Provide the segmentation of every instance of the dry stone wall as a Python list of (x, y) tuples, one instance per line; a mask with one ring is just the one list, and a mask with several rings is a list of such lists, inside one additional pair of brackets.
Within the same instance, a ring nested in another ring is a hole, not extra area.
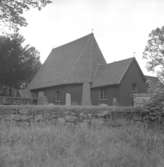
[(0, 105), (19, 105), (32, 104), (33, 103), (33, 99), (27, 98), (14, 97), (6, 96), (0, 96)]
[(143, 118), (146, 113), (139, 109), (141, 108), (125, 107), (102, 107), (98, 106), (94, 107), (74, 106), (64, 106), (44, 105), (36, 106), (32, 105), (24, 106), (16, 105), (18, 106), (14, 105), (12, 106), (0, 106), (0, 121), (12, 122), (17, 123), (26, 123), (30, 125), (31, 123), (44, 122), (54, 123), (58, 121), (65, 123), (71, 123), (76, 124), (82, 122), (88, 122), (99, 119), (104, 120), (102, 121), (118, 120), (122, 119), (130, 121), (132, 120), (135, 121), (142, 121)]

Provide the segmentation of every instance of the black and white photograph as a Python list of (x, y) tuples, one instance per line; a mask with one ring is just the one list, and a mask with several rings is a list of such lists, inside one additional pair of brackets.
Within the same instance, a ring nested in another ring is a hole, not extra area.
[(0, 167), (164, 167), (164, 0), (159, 0), (0, 0)]

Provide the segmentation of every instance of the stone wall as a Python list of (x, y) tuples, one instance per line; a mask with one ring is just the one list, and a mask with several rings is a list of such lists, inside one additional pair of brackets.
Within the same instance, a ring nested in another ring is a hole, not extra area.
[(0, 96), (0, 105), (19, 105), (32, 104), (33, 102), (33, 100), (28, 98), (13, 97), (5, 96)]
[(14, 122), (17, 123), (26, 123), (30, 124), (34, 122), (52, 122), (61, 121), (65, 123), (71, 123), (76, 124), (82, 122), (89, 122), (96, 119), (107, 120), (118, 120), (122, 119), (130, 121), (133, 120), (138, 121), (142, 121), (143, 118), (146, 113), (141, 111), (140, 108), (126, 107), (109, 107), (101, 106), (97, 107), (91, 106), (86, 107), (78, 106), (63, 106), (45, 105), (35, 106), (31, 105), (25, 106), (14, 105), (12, 106), (0, 106), (0, 121)]

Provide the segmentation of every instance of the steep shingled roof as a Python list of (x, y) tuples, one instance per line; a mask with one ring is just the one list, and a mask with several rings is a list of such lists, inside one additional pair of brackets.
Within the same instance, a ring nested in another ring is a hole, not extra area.
[(30, 90), (53, 86), (57, 85), (66, 84), (76, 83), (91, 82), (95, 71), (98, 65), (102, 64), (106, 64), (105, 60), (98, 46), (93, 34), (88, 35), (74, 41), (59, 47), (52, 50), (49, 56), (44, 64), (40, 70), (36, 75), (30, 84), (29, 87)]
[[(30, 84), (29, 87), (30, 90), (39, 89), (47, 87), (55, 86), (59, 85), (68, 84), (81, 83), (88, 82), (92, 83), (92, 88), (97, 87), (120, 84), (120, 83), (127, 71), (130, 65), (135, 60), (137, 64), (136, 58), (131, 58), (107, 64), (98, 46), (93, 34), (88, 35), (67, 44), (61, 46), (52, 50), (49, 56), (44, 64), (40, 70), (36, 75)], [(143, 75), (142, 70), (140, 75)]]
[(92, 87), (96, 87), (110, 85), (115, 85), (120, 84), (121, 81), (128, 69), (132, 61), (136, 59), (134, 58), (130, 58), (128, 59), (127, 59), (119, 61), (104, 65), (100, 65), (97, 70), (95, 75), (93, 79), (93, 82)]

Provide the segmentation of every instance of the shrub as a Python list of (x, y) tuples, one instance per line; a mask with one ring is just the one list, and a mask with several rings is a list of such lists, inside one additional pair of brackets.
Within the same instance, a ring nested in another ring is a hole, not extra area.
[(158, 121), (160, 122), (163, 116), (164, 112), (164, 87), (161, 87), (157, 89), (152, 96), (152, 97), (148, 103), (144, 106), (144, 111), (147, 111), (148, 112), (147, 119), (150, 121)]

